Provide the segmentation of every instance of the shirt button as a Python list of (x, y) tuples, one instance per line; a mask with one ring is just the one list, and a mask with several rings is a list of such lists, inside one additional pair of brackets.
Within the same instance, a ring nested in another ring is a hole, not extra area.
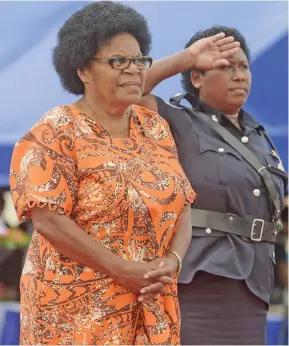
[(211, 234), (212, 230), (209, 228), (208, 228), (204, 231), (208, 234)]
[(241, 142), (245, 144), (248, 143), (249, 140), (247, 136), (244, 136), (241, 138)]
[(216, 115), (212, 115), (212, 119), (214, 122), (218, 122), (218, 119)]
[(260, 195), (260, 190), (258, 189), (254, 189), (253, 192), (253, 194), (255, 197), (259, 197)]
[(220, 148), (219, 147), (218, 152), (223, 153), (224, 152), (224, 148)]

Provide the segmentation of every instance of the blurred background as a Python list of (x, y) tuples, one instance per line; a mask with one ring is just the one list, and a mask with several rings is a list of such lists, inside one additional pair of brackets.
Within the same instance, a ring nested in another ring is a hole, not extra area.
[[(51, 51), (55, 44), (58, 29), (71, 14), (89, 2), (67, 1), (34, 2), (0, 1), (0, 92), (1, 98), (0, 127), (0, 344), (18, 344), (19, 332), (19, 279), (25, 254), (32, 230), (30, 224), (18, 224), (9, 191), (9, 169), (11, 156), (14, 145), (46, 111), (55, 106), (73, 102), (76, 98), (62, 89), (51, 62)], [(265, 126), (277, 147), (286, 170), (288, 170), (288, 1), (206, 1), (196, 2), (146, 1), (134, 2), (125, 2), (135, 8), (147, 18), (153, 37), (153, 45), (151, 56), (155, 59), (171, 54), (182, 49), (186, 43), (195, 32), (216, 24), (237, 27), (246, 38), (252, 54), (251, 68), (253, 79), (251, 92), (245, 108)], [(283, 227), (276, 249), (276, 276), (267, 327), (268, 341), (269, 345), (288, 344), (287, 330), (288, 298), (288, 199), (282, 215)], [(153, 91), (166, 100), (175, 94), (182, 91), (180, 84), (180, 76), (176, 76), (164, 82)]]

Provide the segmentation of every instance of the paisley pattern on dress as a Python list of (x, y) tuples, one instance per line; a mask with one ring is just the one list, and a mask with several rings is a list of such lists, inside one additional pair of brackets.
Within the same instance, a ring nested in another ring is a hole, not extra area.
[[(79, 112), (74, 105), (58, 106), (47, 112), (37, 124), (15, 145), (10, 169), (10, 184), (13, 199), (19, 219), (24, 220), (31, 218), (31, 208), (46, 206), (69, 217), (96, 241), (123, 259), (147, 262), (166, 255), (177, 226), (177, 222), (184, 207), (195, 199), (195, 195), (179, 163), (175, 145), (167, 123), (157, 114), (139, 106), (131, 106), (130, 129), (130, 138), (112, 138), (107, 130), (87, 115)], [(34, 231), (23, 270), (21, 281), (21, 344), (85, 345), (98, 344), (105, 345), (148, 344), (180, 344), (180, 316), (176, 285), (168, 287), (163, 295), (141, 303), (137, 302), (137, 296), (115, 282), (108, 276), (74, 261), (56, 251), (45, 238)]]

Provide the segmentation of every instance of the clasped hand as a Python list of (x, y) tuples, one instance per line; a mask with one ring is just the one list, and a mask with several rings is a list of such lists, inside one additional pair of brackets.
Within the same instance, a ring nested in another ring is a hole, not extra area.
[(178, 262), (174, 255), (169, 255), (164, 258), (158, 258), (150, 262), (146, 263), (130, 261), (127, 261), (121, 273), (116, 277), (116, 281), (121, 285), (138, 295), (138, 301), (143, 301), (154, 297), (165, 292), (165, 285), (173, 285), (175, 282), (173, 278), (177, 271), (178, 266)]

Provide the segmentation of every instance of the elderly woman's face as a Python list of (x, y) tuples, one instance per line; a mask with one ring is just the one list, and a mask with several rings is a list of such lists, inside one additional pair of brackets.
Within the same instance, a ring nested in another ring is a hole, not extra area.
[(241, 108), (246, 101), (251, 87), (251, 74), (247, 57), (241, 49), (236, 55), (229, 59), (230, 65), (227, 67), (221, 68), (211, 71), (206, 72), (202, 75), (192, 76), (192, 81), (195, 86), (199, 88), (200, 96), (204, 101), (206, 103), (212, 107), (226, 114), (233, 114)]
[[(106, 61), (101, 60), (92, 60), (81, 78), (84, 82), (86, 91), (92, 92), (99, 101), (108, 103), (113, 107), (117, 107), (121, 106), (126, 107), (138, 103), (142, 95), (145, 81), (146, 71), (139, 69), (132, 61), (126, 69), (121, 70), (112, 68), (110, 64)], [(122, 33), (115, 36), (109, 41), (107, 45), (103, 46), (95, 56), (96, 59), (111, 58), (117, 57), (122, 58), (127, 58), (142, 57), (140, 47), (137, 41), (132, 35), (126, 33)]]

